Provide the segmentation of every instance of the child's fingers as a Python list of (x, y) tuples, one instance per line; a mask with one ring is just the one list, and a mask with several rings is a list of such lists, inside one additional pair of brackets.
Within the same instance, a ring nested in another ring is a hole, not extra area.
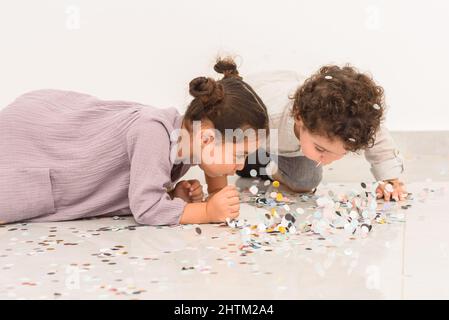
[(231, 197), (239, 196), (239, 192), (235, 189), (232, 189), (224, 191), (224, 193), (228, 198)]
[(384, 191), (384, 197), (385, 201), (390, 201), (391, 195), (391, 193), (385, 190)]
[(239, 205), (234, 205), (230, 206), (230, 210), (232, 213), (236, 213), (239, 212), (240, 209), (240, 205), (238, 204)]
[(399, 201), (399, 189), (398, 191), (397, 189), (392, 192), (392, 197), (395, 201)]
[(191, 187), (190, 187), (192, 191), (197, 188), (200, 187), (201, 187), (201, 185), (199, 181), (195, 179), (196, 180), (188, 180), (188, 181), (191, 185)]
[(232, 198), (228, 198), (230, 204), (233, 205), (240, 204), (240, 198), (238, 197), (230, 197)]
[(402, 188), (399, 194), (399, 196), (400, 200), (405, 200), (407, 198), (408, 192)]
[(383, 192), (384, 192), (383, 188), (379, 186), (379, 187), (376, 188), (376, 198), (378, 199), (383, 198)]
[(180, 182), (181, 187), (185, 189), (189, 189), (191, 186), (191, 184), (187, 181), (184, 181)]
[(190, 192), (193, 193), (203, 192), (202, 187), (203, 186), (199, 185), (197, 186), (193, 186), (190, 188)]
[(202, 195), (203, 193), (203, 192), (202, 188), (197, 188), (191, 191), (190, 192), (192, 196), (197, 195)]
[(190, 197), (193, 200), (202, 200), (204, 195), (202, 191), (203, 190), (198, 190), (198, 191), (191, 194)]
[(399, 190), (399, 196), (400, 198), (405, 199), (407, 197), (408, 193), (406, 190), (406, 189), (403, 183), (401, 183)]

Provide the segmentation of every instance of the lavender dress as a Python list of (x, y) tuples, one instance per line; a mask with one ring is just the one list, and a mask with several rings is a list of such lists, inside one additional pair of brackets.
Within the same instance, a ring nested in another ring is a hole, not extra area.
[(0, 112), (0, 221), (4, 223), (23, 221), (59, 221), (98, 216), (132, 214), (138, 223), (152, 225), (167, 225), (178, 224), (186, 203), (179, 198), (171, 199), (167, 191), (189, 169), (189, 165), (179, 164), (174, 165), (170, 158), (170, 133), (181, 126), (182, 117), (174, 108), (158, 109), (133, 102), (100, 100), (92, 96), (76, 92), (53, 90), (40, 90), (23, 94)]

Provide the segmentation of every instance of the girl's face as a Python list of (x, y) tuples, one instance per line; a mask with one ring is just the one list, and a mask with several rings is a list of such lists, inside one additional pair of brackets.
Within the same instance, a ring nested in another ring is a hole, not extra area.
[(306, 157), (322, 165), (326, 165), (331, 163), (344, 157), (348, 153), (344, 146), (343, 142), (339, 139), (332, 140), (324, 136), (313, 134), (305, 127), (301, 119), (295, 119), (295, 134), (299, 140), (300, 145), (303, 153)]
[(246, 137), (244, 141), (235, 143), (231, 142), (211, 141), (202, 144), (201, 153), (201, 161), (199, 166), (208, 176), (213, 177), (235, 175), (237, 170), (242, 170), (247, 156), (257, 150), (259, 146), (257, 139), (248, 139)]
[(183, 129), (178, 149), (178, 157), (182, 159), (188, 157), (193, 163), (197, 163), (202, 170), (210, 177), (214, 177), (234, 175), (237, 170), (242, 170), (244, 166), (246, 158), (249, 154), (254, 153), (265, 139), (258, 139), (255, 133), (242, 137), (238, 143), (231, 140), (227, 141), (221, 135), (221, 134), (213, 129), (213, 124), (207, 121), (203, 121), (199, 129), (191, 131)]

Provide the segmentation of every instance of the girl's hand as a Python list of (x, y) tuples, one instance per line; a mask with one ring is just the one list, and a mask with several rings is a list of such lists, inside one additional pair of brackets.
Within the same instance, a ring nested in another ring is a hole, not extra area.
[(232, 185), (228, 185), (221, 190), (215, 193), (207, 202), (206, 209), (206, 213), (208, 217), (208, 222), (224, 222), (228, 218), (232, 219), (238, 217), (239, 213), (240, 205), (239, 193), (236, 188), (236, 187)]
[(198, 202), (202, 202), (204, 195), (202, 186), (198, 180), (184, 180), (177, 183), (175, 188), (173, 192), (173, 197), (178, 197), (189, 203)]
[(379, 199), (383, 198), (387, 201), (390, 201), (390, 199), (394, 199), (396, 201), (405, 200), (407, 196), (407, 192), (405, 188), (404, 183), (402, 182), (398, 179), (392, 179), (390, 180), (386, 180), (378, 186), (376, 190), (377, 198)]

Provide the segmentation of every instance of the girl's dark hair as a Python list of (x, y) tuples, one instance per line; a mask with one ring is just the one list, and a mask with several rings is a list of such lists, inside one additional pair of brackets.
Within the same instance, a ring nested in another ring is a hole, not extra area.
[(342, 140), (347, 150), (356, 151), (372, 147), (375, 141), (375, 135), (380, 126), (381, 119), (384, 111), (384, 89), (377, 85), (370, 76), (359, 72), (348, 64), (341, 68), (335, 64), (323, 67), (304, 82), (295, 94), (292, 112), (295, 119), (301, 118), (306, 128), (311, 132), (333, 139), (337, 138)]
[(269, 129), (269, 121), (266, 107), (261, 99), (248, 84), (244, 82), (239, 74), (235, 62), (229, 58), (217, 60), (213, 70), (224, 75), (222, 79), (217, 81), (211, 78), (203, 77), (196, 78), (191, 81), (189, 91), (194, 98), (189, 105), (185, 114), (184, 119), (186, 126), (190, 128), (193, 121), (198, 121), (207, 119), (213, 123), (215, 129), (225, 135), (225, 129), (242, 129), (251, 128), (255, 130), (260, 129)]

